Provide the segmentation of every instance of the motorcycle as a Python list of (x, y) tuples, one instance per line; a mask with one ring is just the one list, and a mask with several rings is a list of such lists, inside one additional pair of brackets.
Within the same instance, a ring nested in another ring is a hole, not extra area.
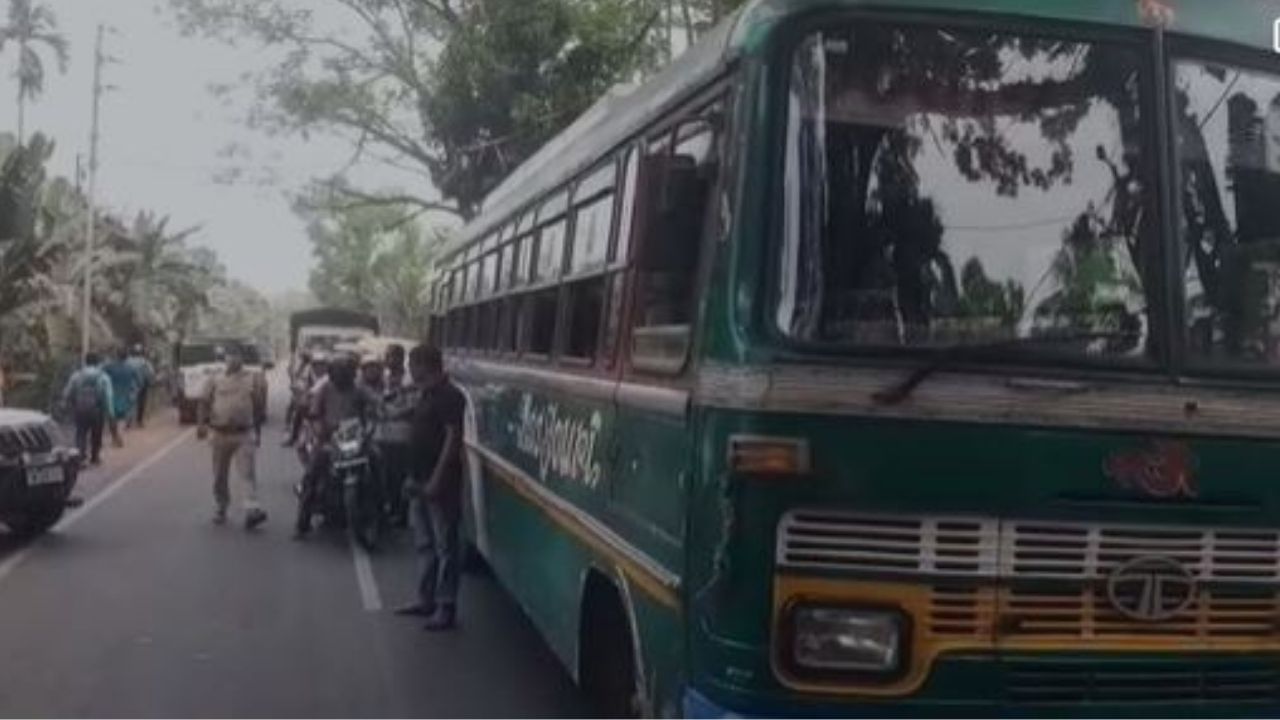
[[(370, 429), (358, 420), (347, 420), (340, 425), (322, 449), (316, 446), (316, 440), (309, 438), (305, 452), (309, 454), (319, 451), (326, 452), (328, 457), (327, 468), (316, 481), (310, 510), (318, 509), (324, 517), (326, 525), (345, 527), (355, 541), (368, 550), (374, 550), (380, 541), (383, 528), (380, 492), (374, 468), (373, 448)], [(307, 502), (306, 497), (300, 497), (300, 502)]]

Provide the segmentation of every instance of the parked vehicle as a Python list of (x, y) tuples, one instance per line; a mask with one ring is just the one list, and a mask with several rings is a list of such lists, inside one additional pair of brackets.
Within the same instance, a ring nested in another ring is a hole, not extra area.
[(0, 521), (19, 537), (31, 537), (46, 531), (60, 520), (78, 480), (81, 458), (79, 452), (69, 445), (55, 421), (46, 414), (26, 410), (0, 409)]
[(374, 549), (380, 539), (382, 520), (379, 486), (373, 468), (373, 450), (370, 430), (360, 422), (346, 422), (334, 434), (330, 444), (330, 474), (333, 484), (341, 489), (343, 511), (346, 528), (357, 541), (367, 549)]
[(210, 379), (224, 368), (225, 348), (232, 345), (239, 346), (245, 354), (245, 367), (260, 372), (270, 368), (265, 365), (258, 345), (254, 340), (243, 338), (205, 338), (185, 341), (175, 345), (173, 355), (172, 395), (179, 412), (179, 419), (182, 424), (192, 424), (196, 422), (199, 402)]
[(338, 344), (357, 342), (363, 338), (380, 335), (380, 325), (376, 317), (364, 313), (337, 308), (317, 308), (297, 313), (291, 316), (291, 342), (290, 349), (296, 356), (299, 350), (332, 352)]
[(1020, 0), (753, 0), (640, 89), (605, 101), (510, 175), (438, 261), (432, 334), (471, 405), (466, 421), (467, 527), (473, 542), (604, 716), (715, 717), (1276, 715), (1280, 529), (1280, 264), (1280, 58), (1272, 44), (1278, 3), (1211, 0), (1070, 1)]

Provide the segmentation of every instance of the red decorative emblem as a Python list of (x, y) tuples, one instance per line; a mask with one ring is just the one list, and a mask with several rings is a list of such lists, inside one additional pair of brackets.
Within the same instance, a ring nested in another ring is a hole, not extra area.
[(1158, 499), (1196, 498), (1199, 491), (1195, 476), (1196, 461), (1189, 448), (1185, 443), (1170, 441), (1157, 441), (1147, 448), (1114, 453), (1104, 462), (1104, 473), (1122, 488)]

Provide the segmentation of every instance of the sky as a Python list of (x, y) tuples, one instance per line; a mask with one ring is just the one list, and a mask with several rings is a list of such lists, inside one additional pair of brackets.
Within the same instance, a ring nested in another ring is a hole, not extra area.
[[(116, 29), (107, 35), (107, 54), (116, 61), (106, 66), (106, 84), (115, 87), (103, 99), (98, 197), (102, 205), (130, 216), (143, 209), (172, 217), (170, 228), (202, 227), (192, 242), (216, 250), (232, 276), (272, 295), (305, 288), (312, 258), (303, 223), (292, 212), (288, 196), (313, 178), (328, 176), (349, 162), (351, 147), (334, 138), (272, 138), (246, 128), (242, 120), (249, 107), (228, 103), (209, 92), (209, 84), (233, 82), (244, 72), (264, 68), (271, 58), (250, 48), (231, 48), (206, 39), (183, 37), (162, 0), (43, 0), (55, 13), (72, 52), (67, 74), (61, 75), (49, 57), (45, 94), (27, 109), (27, 129), (52, 135), (58, 145), (52, 168), (58, 174), (74, 178), (78, 154), (87, 168), (96, 26), (102, 21)], [(15, 98), (14, 53), (7, 49), (0, 57), (0, 98)], [(358, 171), (357, 180), (373, 187), (389, 187), (402, 181), (390, 171), (367, 167)], [(16, 103), (0, 101), (0, 131), (13, 131), (17, 124)], [(235, 167), (247, 170), (233, 183), (224, 182), (228, 170)], [(232, 145), (241, 149), (232, 160), (224, 155)]]

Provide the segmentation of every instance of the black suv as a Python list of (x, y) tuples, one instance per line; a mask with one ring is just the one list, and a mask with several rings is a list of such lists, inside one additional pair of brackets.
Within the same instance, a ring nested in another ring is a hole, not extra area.
[(79, 453), (64, 442), (62, 430), (49, 416), (32, 411), (0, 408), (0, 521), (15, 534), (28, 537), (40, 534), (53, 526), (62, 516), (69, 498), (77, 482), (81, 461)]

